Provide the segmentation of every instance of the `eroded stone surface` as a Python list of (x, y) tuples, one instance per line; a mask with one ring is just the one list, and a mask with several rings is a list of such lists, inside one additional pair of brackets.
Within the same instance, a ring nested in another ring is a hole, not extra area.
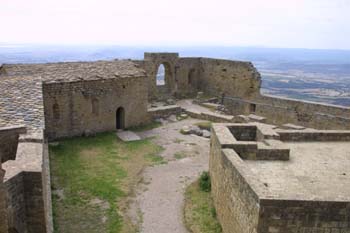
[(30, 131), (44, 129), (44, 115), (42, 93), (42, 81), (41, 77), (35, 76), (37, 77), (26, 76), (24, 77), (0, 77), (0, 127), (8, 126), (13, 125), (26, 125)]

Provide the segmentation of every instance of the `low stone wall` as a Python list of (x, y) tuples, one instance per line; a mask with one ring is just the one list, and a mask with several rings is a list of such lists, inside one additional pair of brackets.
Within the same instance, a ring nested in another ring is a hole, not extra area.
[(8, 226), (10, 228), (17, 230), (17, 232), (27, 232), (26, 209), (26, 204), (24, 188), (23, 179), (23, 173), (10, 177), (5, 183), (6, 191), (7, 195), (7, 217), (9, 221)]
[[(293, 178), (285, 180), (294, 184), (287, 183), (284, 187), (280, 180), (275, 185), (271, 185), (276, 179), (267, 179), (270, 173), (264, 172), (265, 176), (260, 173), (267, 168), (266, 163), (276, 163), (271, 161), (258, 162), (259, 158), (254, 159), (254, 163), (250, 158), (242, 158), (239, 153), (243, 150), (257, 150), (256, 145), (260, 147), (256, 156), (262, 156), (264, 160), (289, 160), (289, 148), (283, 148), (284, 143), (275, 139), (266, 139), (265, 134), (270, 138), (271, 132), (258, 123), (256, 128), (262, 135), (259, 142), (245, 141), (237, 141), (234, 136), (238, 132), (231, 132), (235, 128), (240, 133), (248, 132), (246, 139), (251, 140), (254, 135), (249, 128), (254, 126), (247, 124), (213, 124), (212, 131), (209, 166), (212, 186), (212, 194), (218, 217), (224, 233), (270, 233), (319, 232), (323, 233), (342, 232), (349, 232), (350, 203), (345, 193), (340, 194), (333, 190), (332, 195), (323, 184), (319, 187), (328, 195), (317, 197), (307, 188), (303, 190), (293, 190), (293, 186), (300, 182), (293, 171), (288, 172), (288, 161), (277, 162), (276, 166), (287, 172)], [(271, 176), (278, 175), (277, 171), (271, 169)], [(305, 179), (314, 179), (318, 176), (306, 176)], [(277, 193), (285, 193), (288, 189), (287, 195), (281, 197)], [(292, 163), (296, 164), (296, 157), (293, 157)], [(349, 131), (343, 131), (343, 135), (348, 135)], [(318, 131), (313, 130), (316, 136)], [(336, 132), (329, 131), (331, 135)], [(300, 159), (297, 163), (304, 162)], [(281, 140), (284, 135), (280, 134)]]
[(276, 132), (280, 135), (280, 139), (283, 141), (303, 141), (307, 142), (314, 141), (350, 141), (350, 131), (334, 130), (311, 130), (313, 131), (305, 130), (276, 130)]
[(260, 96), (250, 100), (235, 97), (225, 96), (224, 105), (232, 114), (237, 115), (243, 114), (247, 115), (251, 113), (265, 117), (267, 123), (279, 125), (289, 123), (320, 129), (350, 129), (350, 108), (316, 103), (285, 99), (276, 97)]
[(166, 118), (170, 116), (171, 115), (177, 115), (181, 113), (182, 111), (181, 107), (180, 107), (176, 105), (171, 105), (167, 106), (164, 106), (152, 108), (148, 109), (148, 113), (150, 117), (150, 118), (154, 119), (161, 118)]
[(194, 118), (200, 119), (213, 122), (233, 122), (234, 118), (233, 116), (224, 115), (220, 114), (217, 114), (213, 112), (199, 112), (187, 109), (184, 109), (185, 113)]
[(5, 173), (5, 172), (1, 167), (1, 160), (0, 162), (0, 232), (2, 233), (6, 233), (7, 229), (8, 229), (8, 225), (6, 201), (6, 191), (5, 187), (3, 183), (3, 177)]
[(267, 96), (262, 96), (256, 100), (256, 114), (267, 117), (270, 123), (280, 124), (285, 123), (291, 123), (319, 129), (350, 129), (350, 108), (325, 104), (294, 100)]
[(4, 164), (4, 167), (7, 171), (4, 179), (7, 201), (7, 214), (9, 221), (9, 228), (18, 231), (16, 232), (39, 233), (49, 233), (53, 232), (52, 217), (51, 189), (50, 185), (49, 166), (47, 144), (40, 142), (20, 142), (17, 155), (17, 159), (13, 161), (9, 161)]
[(259, 201), (258, 197), (242, 175), (242, 173), (246, 173), (246, 171), (242, 170), (240, 165), (242, 161), (238, 155), (231, 149), (225, 149), (223, 150), (218, 139), (215, 131), (212, 131), (211, 142), (209, 167), (212, 187), (212, 194), (217, 213), (218, 218), (225, 233), (257, 233), (258, 220), (259, 216)]
[(350, 215), (350, 203), (346, 202), (306, 201), (282, 200), (275, 200), (261, 199), (260, 204), (261, 212), (259, 222), (259, 232), (265, 233), (273, 233), (306, 232), (331, 233), (335, 232), (344, 233), (350, 231), (349, 220), (348, 216)]

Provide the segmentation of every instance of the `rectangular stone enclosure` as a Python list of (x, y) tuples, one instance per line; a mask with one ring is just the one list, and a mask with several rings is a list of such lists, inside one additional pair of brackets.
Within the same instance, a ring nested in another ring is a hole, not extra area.
[[(257, 123), (256, 125), (248, 124), (213, 124), (212, 131), (210, 157), (210, 173), (212, 185), (212, 193), (219, 220), (225, 233), (315, 233), (350, 232), (350, 169), (348, 165), (350, 161), (350, 143), (347, 137), (348, 131), (338, 131), (338, 141), (324, 141), (324, 137), (334, 138), (335, 131), (316, 131), (308, 132), (298, 131), (280, 130), (268, 125)], [(289, 135), (288, 139), (307, 137), (309, 140), (312, 133), (313, 141), (304, 142), (298, 141), (282, 141), (278, 131), (283, 135)]]

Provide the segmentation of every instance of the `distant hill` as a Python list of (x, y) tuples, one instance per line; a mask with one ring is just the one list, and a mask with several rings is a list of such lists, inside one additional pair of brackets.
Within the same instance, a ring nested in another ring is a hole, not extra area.
[(94, 45), (85, 46), (81, 45), (20, 45), (0, 44), (0, 64), (5, 63), (37, 63), (71, 61), (87, 61), (121, 59), (143, 59), (143, 52), (179, 52), (182, 57), (192, 56), (197, 57), (208, 57), (237, 60), (252, 61), (262, 75), (262, 91), (269, 94), (293, 98), (350, 106), (350, 50), (325, 50), (303, 49), (268, 48), (246, 47), (145, 47), (110, 46)]

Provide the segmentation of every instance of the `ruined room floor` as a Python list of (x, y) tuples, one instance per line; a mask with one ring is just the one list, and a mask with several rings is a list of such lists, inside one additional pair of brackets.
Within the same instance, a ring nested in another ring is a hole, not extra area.
[(161, 127), (148, 131), (137, 133), (142, 137), (155, 137), (154, 142), (163, 147), (164, 151), (161, 154), (167, 162), (161, 165), (146, 168), (144, 172), (144, 180), (138, 187), (136, 196), (131, 204), (130, 213), (133, 217), (140, 225), (140, 231), (144, 233), (166, 232), (179, 233), (186, 233), (187, 231), (183, 222), (183, 214), (184, 192), (186, 187), (192, 182), (197, 179), (202, 171), (208, 170), (209, 146), (209, 139), (193, 135), (184, 135), (179, 132), (183, 126), (195, 124), (204, 120), (186, 119), (181, 121), (164, 123)]
[(253, 161), (245, 160), (245, 164), (255, 175), (255, 177), (259, 177), (260, 182), (265, 184), (267, 191), (266, 195), (271, 198), (282, 199), (302, 200), (343, 201), (349, 201), (350, 185), (350, 142), (290, 142), (286, 145), (291, 149), (290, 161)]

